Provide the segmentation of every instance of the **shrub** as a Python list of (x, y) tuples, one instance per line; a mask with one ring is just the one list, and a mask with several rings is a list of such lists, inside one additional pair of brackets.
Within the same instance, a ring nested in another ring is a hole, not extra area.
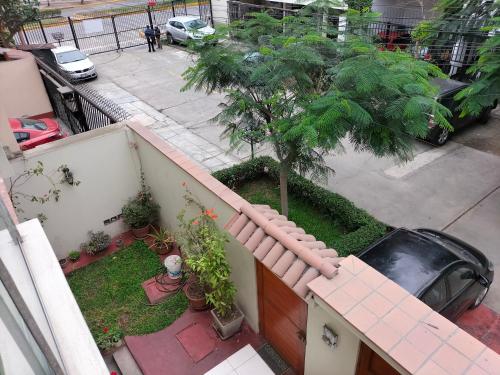
[(99, 349), (105, 351), (110, 349), (117, 343), (118, 343), (123, 336), (123, 332), (120, 329), (112, 327), (104, 327), (101, 331), (94, 335), (96, 343)]
[[(336, 245), (336, 249), (340, 256), (344, 256), (357, 253), (382, 236), (386, 231), (387, 227), (363, 210), (358, 208), (346, 198), (316, 185), (309, 180), (293, 172), (289, 174), (288, 186), (289, 192), (304, 199), (321, 212), (339, 220), (349, 233), (343, 236)], [(213, 176), (226, 185), (233, 189), (238, 187), (247, 181), (255, 180), (266, 176), (279, 183), (279, 164), (270, 157), (260, 157), (213, 173)]]
[(105, 250), (111, 243), (111, 236), (101, 231), (96, 232), (90, 231), (88, 233), (89, 237), (89, 241), (81, 245), (81, 249), (85, 251), (90, 255), (94, 255)]
[(145, 185), (143, 175), (141, 178), (141, 190), (134, 198), (130, 199), (126, 205), (122, 209), (122, 213), (123, 219), (130, 227), (135, 229), (142, 228), (156, 221), (158, 217), (160, 206), (154, 202), (150, 189), (150, 187)]
[(39, 10), (39, 14), (41, 19), (52, 18), (61, 16), (61, 9), (49, 9), (45, 8), (47, 9), (41, 9)]
[(80, 256), (80, 252), (75, 250), (76, 251), (72, 251), (69, 253), (69, 257), (70, 261), (75, 262), (79, 260)]

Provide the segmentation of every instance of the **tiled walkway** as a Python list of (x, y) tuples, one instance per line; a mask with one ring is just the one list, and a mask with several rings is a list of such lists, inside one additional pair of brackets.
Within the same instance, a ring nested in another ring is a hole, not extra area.
[[(241, 332), (226, 341), (221, 341), (211, 326), (211, 321), (210, 311), (200, 312), (194, 312), (187, 310), (182, 316), (171, 325), (160, 331), (152, 334), (140, 336), (125, 336), (125, 343), (144, 375), (156, 375), (160, 374), (179, 375), (200, 375), (210, 370), (247, 345), (251, 345), (255, 350), (264, 345), (264, 340), (254, 332), (249, 326), (244, 323)], [(184, 338), (182, 344), (178, 338), (180, 333), (192, 325), (197, 325), (204, 330), (203, 335), (198, 335), (195, 340)]]
[(187, 154), (195, 161), (205, 169), (213, 171), (225, 168), (241, 162), (236, 156), (225, 153), (226, 151), (203, 138), (163, 114), (150, 105), (144, 102), (124, 89), (112, 82), (106, 82), (102, 83), (96, 82), (91, 86), (102, 95), (120, 106), (132, 116), (140, 120), (142, 124), (148, 127), (176, 148), (181, 151)]
[(275, 375), (251, 345), (247, 345), (235, 353), (205, 374), (206, 375), (260, 375)]

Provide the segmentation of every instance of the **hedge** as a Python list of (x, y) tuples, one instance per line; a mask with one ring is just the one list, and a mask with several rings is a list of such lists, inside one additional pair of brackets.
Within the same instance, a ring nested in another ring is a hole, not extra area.
[(40, 18), (43, 19), (57, 17), (61, 16), (61, 9), (53, 8), (44, 8), (46, 9), (41, 9), (39, 10)]
[[(362, 250), (385, 234), (388, 229), (386, 225), (380, 222), (345, 198), (337, 194), (318, 186), (309, 180), (291, 171), (289, 176), (288, 185), (288, 192), (304, 199), (321, 212), (325, 213), (331, 217), (339, 220), (349, 233), (341, 237), (335, 244), (336, 249), (340, 256), (344, 256), (357, 253)], [(213, 173), (213, 176), (226, 185), (233, 189), (248, 181), (255, 180), (266, 176), (279, 184), (279, 163), (269, 157), (259, 157), (254, 159)]]

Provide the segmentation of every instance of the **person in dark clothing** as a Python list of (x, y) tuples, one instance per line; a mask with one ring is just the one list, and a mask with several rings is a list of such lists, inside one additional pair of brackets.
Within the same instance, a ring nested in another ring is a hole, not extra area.
[(154, 33), (158, 49), (162, 49), (161, 40), (160, 41), (161, 36), (161, 32), (158, 26), (155, 26), (154, 29)]
[(148, 52), (155, 52), (154, 45), (155, 36), (154, 31), (149, 25), (146, 25), (144, 32), (147, 41), (148, 47)]

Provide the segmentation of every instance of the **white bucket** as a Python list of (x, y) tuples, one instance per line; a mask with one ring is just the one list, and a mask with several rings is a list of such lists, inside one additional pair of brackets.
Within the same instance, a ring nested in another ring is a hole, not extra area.
[(167, 269), (167, 273), (170, 278), (172, 279), (176, 279), (181, 277), (181, 269), (182, 261), (180, 256), (178, 255), (172, 255), (165, 258), (164, 264)]

